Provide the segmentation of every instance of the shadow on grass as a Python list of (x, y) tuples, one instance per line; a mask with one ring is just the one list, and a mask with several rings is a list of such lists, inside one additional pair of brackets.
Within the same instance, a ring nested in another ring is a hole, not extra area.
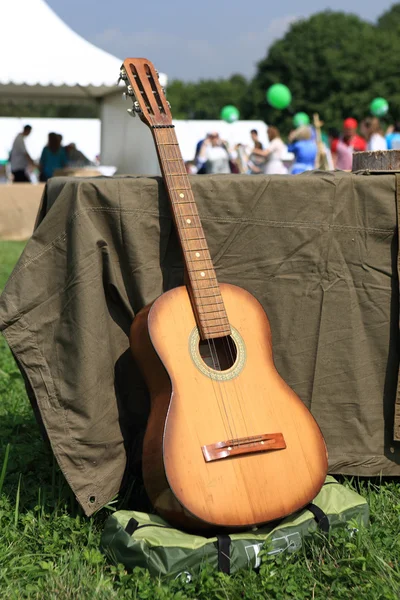
[(0, 493), (7, 497), (11, 503), (19, 502), (19, 512), (29, 511), (39, 507), (46, 512), (68, 511), (72, 516), (83, 513), (57, 464), (48, 442), (42, 438), (39, 427), (33, 413), (24, 415), (6, 414), (1, 417), (1, 438), (0, 465), (2, 476), (0, 480)]
[[(6, 414), (1, 418), (0, 479), (0, 497), (3, 493), (13, 506), (18, 501), (20, 514), (33, 510), (40, 510), (47, 514), (66, 513), (72, 517), (85, 515), (56, 461), (49, 442), (42, 437), (40, 429), (33, 413), (24, 415)], [(127, 482), (113, 505), (113, 510), (126, 509), (132, 509), (150, 512), (151, 508), (139, 473), (135, 473), (130, 480), (126, 477)], [(101, 521), (109, 515), (110, 511), (106, 509), (101, 509), (95, 515), (95, 519)]]

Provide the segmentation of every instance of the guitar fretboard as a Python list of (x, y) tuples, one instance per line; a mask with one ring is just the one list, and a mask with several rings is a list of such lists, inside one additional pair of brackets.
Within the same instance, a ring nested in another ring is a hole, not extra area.
[(156, 127), (152, 129), (159, 158), (160, 164), (171, 205), (174, 220), (182, 248), (187, 271), (189, 279), (190, 291), (198, 325), (202, 339), (215, 338), (230, 335), (231, 331), (220, 290), (197, 208), (181, 154), (173, 126)]

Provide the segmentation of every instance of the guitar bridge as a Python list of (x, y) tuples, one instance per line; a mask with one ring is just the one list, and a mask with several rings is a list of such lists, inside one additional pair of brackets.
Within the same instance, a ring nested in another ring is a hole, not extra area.
[(227, 458), (254, 453), (285, 449), (286, 444), (282, 433), (274, 433), (240, 438), (217, 442), (213, 444), (202, 446), (203, 455), (206, 462), (210, 462)]

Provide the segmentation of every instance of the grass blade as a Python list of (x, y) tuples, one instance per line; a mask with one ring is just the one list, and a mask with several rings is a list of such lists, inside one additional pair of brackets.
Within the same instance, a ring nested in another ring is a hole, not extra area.
[(1, 495), (5, 478), (8, 462), (10, 450), (11, 445), (8, 443), (6, 447), (4, 459), (2, 469), (0, 476), (0, 495)]
[(19, 512), (20, 496), (21, 480), (22, 474), (20, 474), (19, 479), (16, 497), (16, 502), (14, 514), (14, 523), (15, 527), (17, 526), (19, 517)]

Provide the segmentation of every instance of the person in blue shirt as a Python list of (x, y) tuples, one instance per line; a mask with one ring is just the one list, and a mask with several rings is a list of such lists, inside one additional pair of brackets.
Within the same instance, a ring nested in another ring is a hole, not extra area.
[(394, 125), (389, 128), (387, 133), (385, 137), (386, 137), (387, 147), (389, 150), (396, 149), (400, 149), (400, 122), (396, 122)]
[(43, 149), (40, 160), (40, 181), (45, 182), (53, 176), (55, 170), (65, 167), (68, 161), (66, 151), (61, 145), (61, 136), (55, 133), (49, 133), (48, 138), (48, 143)]
[(295, 154), (295, 159), (290, 171), (291, 174), (298, 174), (308, 170), (311, 170), (315, 168), (315, 163), (317, 152), (317, 146), (316, 141), (312, 139), (312, 135), (311, 128), (307, 126), (303, 126), (298, 128), (289, 134), (289, 139), (288, 152)]

